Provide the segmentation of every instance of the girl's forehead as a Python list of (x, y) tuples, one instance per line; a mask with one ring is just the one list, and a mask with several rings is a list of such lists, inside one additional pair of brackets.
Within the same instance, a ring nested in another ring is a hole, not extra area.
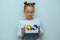
[(35, 9), (31, 6), (26, 6), (26, 8)]
[(34, 8), (29, 6), (28, 6), (27, 5), (26, 10), (34, 10)]

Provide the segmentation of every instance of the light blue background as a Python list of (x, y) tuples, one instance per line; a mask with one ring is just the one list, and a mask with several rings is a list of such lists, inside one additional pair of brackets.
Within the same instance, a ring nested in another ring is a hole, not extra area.
[[(41, 40), (60, 40), (60, 0), (26, 0), (29, 2), (36, 2), (36, 8), (35, 15), (36, 13), (35, 17), (37, 18), (38, 17), (41, 19), (41, 23), (44, 31), (44, 34), (41, 38)], [(23, 8), (24, 4), (23, 4), (25, 0), (0, 0), (0, 40), (17, 40), (16, 34), (18, 29), (17, 30), (18, 25), (18, 21), (19, 19), (23, 19), (24, 18), (23, 15), (24, 17), (23, 12)]]

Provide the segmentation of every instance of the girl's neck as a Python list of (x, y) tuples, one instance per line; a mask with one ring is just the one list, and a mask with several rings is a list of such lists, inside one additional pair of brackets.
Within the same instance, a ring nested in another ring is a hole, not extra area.
[(32, 20), (34, 18), (26, 18), (26, 20)]

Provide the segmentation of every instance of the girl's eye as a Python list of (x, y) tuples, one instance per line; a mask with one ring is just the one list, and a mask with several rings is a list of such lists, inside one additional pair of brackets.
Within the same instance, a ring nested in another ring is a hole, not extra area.
[(29, 13), (28, 11), (27, 13)]
[(31, 13), (33, 13), (32, 11)]

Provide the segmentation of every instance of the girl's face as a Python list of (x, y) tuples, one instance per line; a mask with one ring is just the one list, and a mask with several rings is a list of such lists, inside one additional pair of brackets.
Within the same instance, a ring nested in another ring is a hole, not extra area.
[(33, 18), (34, 12), (34, 8), (31, 6), (27, 6), (24, 11), (24, 12), (26, 16), (26, 18), (30, 18), (29, 19)]

